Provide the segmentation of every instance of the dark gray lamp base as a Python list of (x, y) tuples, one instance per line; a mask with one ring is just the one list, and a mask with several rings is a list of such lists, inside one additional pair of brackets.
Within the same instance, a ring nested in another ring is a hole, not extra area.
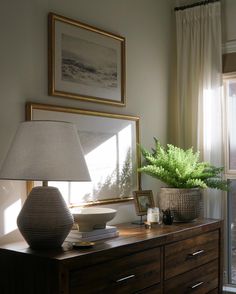
[(31, 248), (56, 248), (61, 246), (72, 227), (73, 223), (73, 217), (68, 208), (59, 190), (54, 187), (46, 187), (37, 187), (33, 188), (26, 200), (17, 218), (17, 224), (20, 231), (24, 238)]

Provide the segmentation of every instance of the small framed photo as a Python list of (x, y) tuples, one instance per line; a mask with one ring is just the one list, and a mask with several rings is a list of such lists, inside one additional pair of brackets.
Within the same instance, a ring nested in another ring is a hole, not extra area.
[(49, 12), (48, 22), (49, 42), (48, 54), (49, 68), (49, 95), (99, 103), (103, 103), (118, 106), (125, 106), (125, 38), (123, 37), (78, 21)]
[(134, 200), (135, 204), (136, 212), (138, 216), (146, 215), (147, 213), (148, 208), (151, 208), (155, 206), (154, 203), (153, 195), (152, 190), (141, 190), (137, 191), (133, 191)]

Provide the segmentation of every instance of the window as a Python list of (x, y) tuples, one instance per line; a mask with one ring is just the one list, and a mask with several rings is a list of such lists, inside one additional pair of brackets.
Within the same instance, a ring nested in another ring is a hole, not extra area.
[(225, 137), (226, 138), (225, 143), (226, 150), (225, 155), (225, 164), (226, 178), (230, 183), (230, 190), (227, 196), (227, 217), (228, 225), (227, 223), (228, 239), (228, 250), (226, 251), (228, 255), (228, 284), (236, 284), (236, 74), (224, 78), (224, 82), (225, 98)]

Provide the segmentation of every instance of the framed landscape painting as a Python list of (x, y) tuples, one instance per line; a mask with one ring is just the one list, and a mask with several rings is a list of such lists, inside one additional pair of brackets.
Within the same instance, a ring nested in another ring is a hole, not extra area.
[(48, 58), (49, 64), (49, 95), (95, 102), (121, 106), (125, 106), (125, 38), (99, 29), (83, 23), (53, 13), (49, 13), (49, 25), (48, 29), (49, 35), (49, 54)]

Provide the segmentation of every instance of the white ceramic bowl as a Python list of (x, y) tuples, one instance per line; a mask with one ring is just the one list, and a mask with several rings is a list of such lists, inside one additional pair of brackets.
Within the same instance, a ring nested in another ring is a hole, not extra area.
[(117, 211), (113, 209), (109, 208), (108, 208), (89, 207), (91, 208), (83, 208), (79, 209), (75, 208), (71, 210), (71, 211), (73, 215), (75, 224), (79, 225), (79, 231), (91, 231), (94, 229), (101, 229), (106, 227), (106, 223), (114, 218), (115, 215)]

